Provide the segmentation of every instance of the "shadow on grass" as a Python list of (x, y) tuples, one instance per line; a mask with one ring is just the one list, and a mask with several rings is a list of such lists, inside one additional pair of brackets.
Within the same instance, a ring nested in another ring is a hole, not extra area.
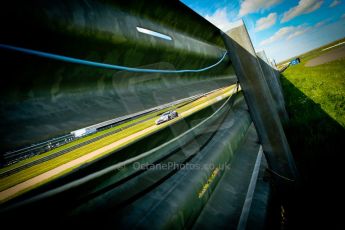
[(332, 118), (316, 103), (308, 97), (292, 84), (289, 80), (282, 76), (282, 84), (290, 121), (286, 128), (286, 134), (293, 154), (302, 177), (303, 183), (300, 193), (295, 197), (295, 201), (292, 209), (289, 226), (290, 229), (299, 229), (301, 226), (306, 227), (326, 228), (337, 229), (344, 225), (341, 212), (337, 211), (337, 206), (344, 206), (344, 190), (342, 185), (344, 180), (344, 165), (345, 129), (337, 121)]

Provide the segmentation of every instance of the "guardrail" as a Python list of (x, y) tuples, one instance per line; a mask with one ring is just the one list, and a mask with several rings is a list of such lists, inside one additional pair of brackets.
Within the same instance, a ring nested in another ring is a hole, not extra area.
[[(113, 117), (121, 117), (184, 98), (211, 91), (236, 82), (231, 66), (226, 66), (229, 61), (216, 28), (205, 20), (201, 23), (198, 15), (181, 4), (167, 3), (172, 7), (189, 13), (178, 18), (182, 23), (173, 23), (169, 20), (161, 24), (163, 18), (174, 17), (174, 13), (156, 2), (151, 4), (161, 8), (156, 13), (162, 17), (157, 22), (157, 16), (153, 16), (154, 11), (146, 9), (143, 5), (137, 2), (111, 1), (102, 1), (83, 2), (76, 0), (70, 1), (54, 1), (44, 4), (40, 2), (29, 4), (25, 2), (20, 3), (22, 10), (18, 10), (17, 3), (11, 2), (5, 5), (1, 17), (5, 35), (0, 38), (1, 54), (4, 58), (2, 74), (8, 76), (6, 80), (1, 82), (1, 96), (4, 104), (0, 113), (0, 129), (3, 142), (0, 151), (5, 152), (55, 137), (85, 127), (108, 120)], [(172, 36), (171, 41), (137, 31), (137, 26)], [(37, 125), (27, 125), (36, 117), (43, 117)], [(8, 17), (16, 18), (11, 25), (4, 23)], [(136, 69), (144, 73), (127, 72), (130, 69)], [(110, 66), (122, 68), (112, 69), (102, 68)], [(20, 134), (10, 127), (20, 128)], [(201, 27), (207, 28), (207, 32), (203, 30), (194, 30)], [(84, 24), (78, 18), (91, 23)], [(25, 85), (30, 91), (20, 88)], [(14, 119), (20, 113), (20, 119)]]
[[(0, 23), (5, 33), (0, 39), (0, 50), (5, 64), (3, 70), (9, 78), (9, 82), (0, 82), (2, 103), (0, 110), (0, 128), (5, 150), (9, 145), (22, 146), (50, 135), (55, 136), (85, 127), (102, 127), (115, 121), (108, 117), (121, 117), (174, 101), (192, 97), (239, 81), (243, 90), (245, 102), (238, 113), (219, 112), (230, 109), (226, 103), (212, 116), (189, 131), (158, 147), (116, 164), (77, 178), (73, 177), (82, 167), (72, 172), (68, 182), (52, 188), (47, 185), (10, 201), (1, 206), (1, 218), (8, 217), (7, 221), (15, 221), (19, 216), (27, 220), (33, 217), (30, 212), (34, 207), (48, 221), (57, 216), (68, 223), (77, 224), (90, 224), (89, 217), (98, 218), (97, 224), (111, 226), (112, 220), (124, 228), (128, 226), (162, 228), (189, 228), (204, 222), (216, 199), (224, 200), (229, 209), (218, 209), (226, 214), (220, 222), (233, 217), (234, 221), (230, 228), (244, 228), (251, 219), (244, 196), (234, 199), (224, 199), (231, 186), (235, 198), (245, 190), (256, 203), (251, 178), (262, 184), (260, 171), (264, 170), (265, 164), (255, 165), (260, 144), (265, 157), (260, 162), (267, 160), (275, 184), (283, 198), (292, 191), (298, 176), (284, 132), (282, 123), (286, 121), (284, 106), (278, 74), (261, 56), (258, 60), (245, 27), (241, 21), (227, 32), (223, 32), (178, 1), (150, 1), (150, 8), (147, 1), (101, 1), (55, 0), (47, 2), (23, 2), (19, 11), (15, 1), (9, 2), (0, 13)], [(172, 170), (160, 174), (152, 170), (133, 170), (133, 164), (151, 163), (161, 165), (170, 161), (179, 163), (198, 162), (215, 164), (232, 163), (230, 172), (215, 170)], [(52, 182), (52, 186), (64, 181), (62, 177)], [(11, 26), (6, 23), (9, 18), (16, 18)], [(87, 165), (92, 168), (92, 164), (103, 165), (96, 161)], [(237, 215), (239, 210), (244, 210), (242, 217)], [(230, 186), (222, 175), (232, 181)], [(251, 121), (256, 127), (249, 128)], [(18, 131), (9, 127), (20, 127)], [(267, 210), (268, 202), (262, 207)], [(247, 165), (242, 171), (240, 165)], [(96, 215), (95, 210), (99, 210), (100, 214)], [(235, 178), (244, 178), (240, 182)], [(62, 201), (69, 201), (63, 206)]]

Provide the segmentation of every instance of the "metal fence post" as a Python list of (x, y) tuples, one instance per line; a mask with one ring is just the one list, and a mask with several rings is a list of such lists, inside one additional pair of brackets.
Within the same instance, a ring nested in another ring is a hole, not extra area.
[(298, 174), (297, 169), (288, 144), (280, 118), (274, 105), (274, 100), (264, 77), (260, 64), (258, 60), (248, 33), (243, 21), (238, 21), (228, 32), (222, 34), (225, 43), (237, 76), (244, 92), (245, 98), (252, 118), (258, 133), (270, 169), (276, 177), (276, 182), (293, 182), (297, 180)]
[(285, 102), (283, 94), (282, 89), (279, 82), (278, 76), (275, 75), (275, 71), (271, 65), (268, 59), (264, 50), (263, 50), (256, 53), (265, 79), (269, 88), (275, 104), (277, 111), (282, 123), (285, 124), (288, 122), (288, 115), (286, 111), (285, 104)]

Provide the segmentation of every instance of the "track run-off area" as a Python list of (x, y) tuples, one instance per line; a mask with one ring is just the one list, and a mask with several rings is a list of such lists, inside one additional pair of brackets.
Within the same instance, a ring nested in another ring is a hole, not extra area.
[(129, 145), (139, 139), (151, 134), (193, 114), (222, 100), (230, 96), (235, 93), (236, 85), (232, 85), (221, 89), (185, 105), (176, 110), (179, 114), (179, 117), (164, 123), (160, 125), (156, 125), (154, 122), (159, 116), (156, 117), (132, 127), (135, 132), (128, 132), (128, 130), (124, 130), (108, 137), (110, 141), (112, 137), (120, 136), (120, 139), (115, 138), (115, 141), (109, 142), (102, 142), (102, 140), (84, 146), (79, 150), (78, 155), (73, 158), (73, 151), (65, 154), (72, 154), (71, 156), (66, 157), (67, 162), (61, 161), (64, 155), (9, 176), (4, 178), (0, 179), (1, 188), (0, 197), (0, 203), (2, 203), (40, 186), (57, 178), (87, 163), (89, 163), (99, 158), (112, 153), (117, 150)]

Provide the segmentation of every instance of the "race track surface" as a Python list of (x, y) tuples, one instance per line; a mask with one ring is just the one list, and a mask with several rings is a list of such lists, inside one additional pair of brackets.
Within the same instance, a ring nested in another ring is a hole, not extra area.
[(343, 47), (337, 48), (321, 55), (313, 59), (308, 61), (305, 65), (307, 67), (312, 67), (327, 63), (332, 61), (340, 59), (344, 57), (345, 57), (345, 46), (341, 46)]

